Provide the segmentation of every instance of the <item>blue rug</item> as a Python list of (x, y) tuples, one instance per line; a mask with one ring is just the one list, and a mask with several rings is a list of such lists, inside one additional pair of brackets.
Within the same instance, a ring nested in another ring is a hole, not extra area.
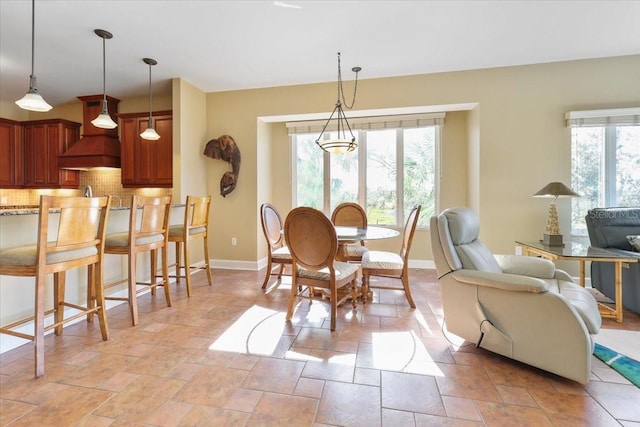
[(594, 355), (623, 376), (636, 386), (640, 388), (640, 362), (616, 352), (597, 343), (595, 343)]

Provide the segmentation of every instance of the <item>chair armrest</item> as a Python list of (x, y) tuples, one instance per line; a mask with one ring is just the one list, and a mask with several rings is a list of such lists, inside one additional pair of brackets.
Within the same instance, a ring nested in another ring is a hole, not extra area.
[(552, 261), (546, 259), (528, 256), (512, 255), (494, 255), (497, 261), (504, 273), (534, 277), (544, 279), (553, 279), (556, 270), (555, 265)]
[(565, 281), (573, 283), (574, 282), (572, 277), (566, 272), (564, 270), (556, 269), (555, 273), (554, 278), (560, 281)]
[(501, 273), (485, 272), (474, 270), (462, 269), (451, 272), (455, 280), (467, 284), (495, 288), (509, 291), (539, 293), (543, 293), (548, 291), (548, 284), (542, 279), (526, 276)]

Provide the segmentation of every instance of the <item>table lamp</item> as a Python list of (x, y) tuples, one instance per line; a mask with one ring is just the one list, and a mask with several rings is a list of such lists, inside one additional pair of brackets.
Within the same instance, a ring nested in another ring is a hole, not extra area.
[(560, 231), (556, 201), (560, 197), (581, 197), (561, 182), (551, 182), (534, 194), (534, 197), (538, 197), (553, 198), (549, 206), (547, 224), (541, 241), (544, 245), (553, 246), (564, 246), (563, 241), (563, 237)]

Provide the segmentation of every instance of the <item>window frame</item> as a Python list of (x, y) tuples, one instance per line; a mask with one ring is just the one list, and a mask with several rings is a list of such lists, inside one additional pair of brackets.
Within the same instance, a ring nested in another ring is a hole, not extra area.
[[(362, 206), (367, 206), (367, 155), (367, 131), (374, 131), (379, 129), (365, 129), (361, 128), (352, 130), (357, 139), (359, 152), (358, 159), (358, 203)], [(443, 123), (421, 125), (412, 128), (434, 128), (434, 151), (433, 155), (434, 185), (434, 212), (439, 212), (440, 195), (441, 157), (442, 131)], [(396, 179), (396, 194), (400, 195), (404, 194), (404, 154), (405, 149), (404, 138), (404, 131), (409, 127), (395, 127), (396, 155), (396, 177), (403, 176), (403, 179)], [(313, 135), (313, 132), (295, 132), (290, 134), (291, 156), (291, 175), (292, 207), (298, 206), (297, 172), (298, 146), (295, 139), (300, 135)], [(331, 154), (323, 151), (323, 192), (322, 197), (323, 211), (328, 217), (331, 213), (331, 188), (330, 184), (331, 170)], [(404, 210), (404, 197), (397, 197), (395, 217), (395, 224), (379, 225), (385, 227), (400, 229), (404, 228), (406, 221)], [(429, 224), (427, 220), (424, 224), (418, 224), (418, 229), (429, 230)], [(328, 138), (328, 131), (324, 136)], [(423, 211), (427, 211), (423, 206)]]

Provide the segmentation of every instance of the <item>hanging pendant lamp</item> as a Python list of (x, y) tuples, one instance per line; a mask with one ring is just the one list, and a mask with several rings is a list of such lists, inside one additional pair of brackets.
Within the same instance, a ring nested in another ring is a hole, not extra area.
[(31, 62), (31, 71), (29, 89), (25, 96), (15, 102), (20, 108), (31, 111), (44, 112), (51, 110), (52, 106), (47, 103), (38, 92), (36, 81), (36, 77), (34, 73), (35, 29), (35, 0), (32, 0), (32, 24), (31, 28), (32, 30)]
[(149, 112), (148, 125), (145, 131), (144, 131), (139, 135), (142, 139), (155, 141), (160, 139), (160, 135), (157, 133), (153, 127), (152, 112), (152, 101), (151, 78), (151, 66), (157, 65), (157, 61), (151, 58), (144, 58), (142, 61), (149, 65)]
[(106, 95), (106, 65), (105, 42), (106, 39), (110, 39), (114, 36), (110, 32), (100, 29), (94, 29), (95, 34), (102, 38), (103, 42), (103, 100), (101, 113), (93, 120), (91, 122), (96, 128), (113, 129), (117, 127), (117, 123), (114, 122), (109, 114), (108, 109)]
[[(317, 140), (315, 141), (318, 146), (329, 153), (340, 154), (353, 151), (357, 148), (358, 144), (345, 115), (342, 106), (343, 102), (348, 109), (352, 109), (355, 102), (357, 87), (357, 82), (358, 74), (361, 70), (361, 67), (353, 67), (352, 71), (356, 73), (355, 86), (351, 105), (347, 105), (344, 96), (341, 74), (340, 53), (338, 51), (338, 98), (334, 109), (327, 122), (324, 126)], [(337, 133), (335, 137), (331, 137), (327, 139), (322, 138), (334, 115), (336, 116)]]

